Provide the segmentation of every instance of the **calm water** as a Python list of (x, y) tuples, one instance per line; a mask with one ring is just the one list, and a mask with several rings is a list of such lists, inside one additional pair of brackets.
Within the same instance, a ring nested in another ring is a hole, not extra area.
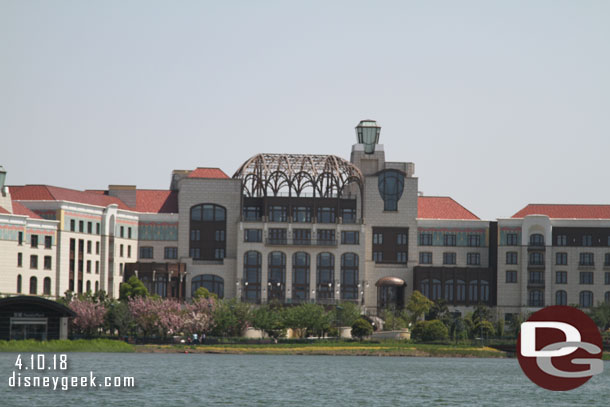
[[(538, 388), (522, 374), (516, 359), (489, 359), (305, 356), (158, 354), (99, 354), (77, 353), (68, 354), (68, 368), (66, 375), (88, 375), (91, 370), (100, 382), (102, 376), (135, 376), (136, 387), (131, 389), (83, 388), (65, 390), (10, 388), (8, 378), (17, 370), (14, 366), (16, 354), (0, 353), (0, 406), (194, 406), (213, 405), (236, 406), (293, 406), (297, 405), (332, 406), (509, 406), (513, 405), (534, 406), (610, 406), (610, 363), (606, 362), (604, 373), (593, 378), (581, 388), (569, 392), (555, 393)], [(63, 373), (48, 371), (45, 376), (61, 376)], [(31, 374), (22, 370), (22, 375)]]

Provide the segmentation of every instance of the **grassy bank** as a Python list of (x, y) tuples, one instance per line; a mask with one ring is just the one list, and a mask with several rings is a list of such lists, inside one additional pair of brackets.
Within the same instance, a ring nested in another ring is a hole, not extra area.
[(0, 352), (95, 352), (134, 352), (134, 346), (126, 343), (122, 341), (105, 339), (96, 339), (88, 340), (80, 339), (78, 340), (63, 340), (39, 341), (31, 340), (9, 341), (0, 341)]
[(504, 352), (488, 347), (480, 347), (464, 345), (422, 344), (417, 344), (394, 341), (372, 342), (346, 342), (323, 341), (314, 343), (296, 344), (228, 344), (206, 345), (136, 345), (136, 352), (169, 353), (181, 352), (196, 353), (235, 354), (314, 355), (342, 355), (365, 356), (409, 356), (432, 357), (486, 357), (498, 358), (507, 357)]

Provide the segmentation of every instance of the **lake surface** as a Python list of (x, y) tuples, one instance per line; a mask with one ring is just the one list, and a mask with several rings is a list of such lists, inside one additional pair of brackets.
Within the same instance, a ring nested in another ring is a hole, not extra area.
[[(610, 406), (610, 363), (605, 361), (605, 371), (577, 389), (569, 392), (550, 392), (537, 387), (522, 374), (516, 359), (483, 359), (329, 356), (165, 354), (69, 353), (67, 371), (50, 370), (39, 373), (17, 369), (14, 365), (18, 354), (0, 353), (0, 406), (198, 406), (211, 405), (234, 406), (465, 406)], [(9, 388), (9, 379), (13, 374), (50, 376), (89, 376), (91, 370), (100, 382), (106, 376), (134, 376), (135, 388), (78, 388), (65, 391), (46, 388)], [(24, 366), (30, 364), (29, 353), (23, 353)], [(52, 355), (47, 354), (46, 367), (52, 360)]]

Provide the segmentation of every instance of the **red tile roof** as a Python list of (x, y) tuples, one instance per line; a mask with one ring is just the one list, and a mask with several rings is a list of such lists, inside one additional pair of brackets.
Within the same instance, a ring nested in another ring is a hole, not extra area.
[(471, 220), (480, 220), (480, 218), (475, 215), (450, 197), (419, 196), (418, 199), (418, 218), (423, 219), (440, 219)]
[(610, 205), (595, 205), (573, 204), (529, 204), (513, 215), (512, 218), (522, 218), (528, 215), (533, 215), (535, 214), (548, 216), (549, 218), (562, 219), (610, 219)]
[(1, 206), (0, 207), (0, 214), (10, 214), (10, 212)]
[(23, 215), (27, 216), (31, 218), (39, 219), (43, 219), (39, 215), (34, 212), (20, 203), (16, 201), (13, 200), (12, 203), (13, 209), (13, 213), (17, 215)]
[(111, 204), (117, 204), (120, 209), (131, 210), (126, 204), (118, 198), (97, 193), (44, 185), (27, 185), (23, 186), (9, 186), (12, 200), (38, 200), (61, 201), (67, 201), (99, 206), (105, 207)]
[(177, 198), (178, 196), (177, 191), (161, 190), (137, 190), (136, 195), (136, 210), (140, 212), (155, 213), (178, 213), (178, 202)]
[(199, 178), (220, 179), (227, 179), (230, 177), (219, 168), (211, 168), (199, 167), (189, 173), (188, 178)]

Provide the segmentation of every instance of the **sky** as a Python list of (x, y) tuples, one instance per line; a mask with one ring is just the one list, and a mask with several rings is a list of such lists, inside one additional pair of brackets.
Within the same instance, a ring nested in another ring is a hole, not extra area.
[(610, 2), (606, 1), (281, 1), (0, 1), (0, 164), (6, 169), (8, 185), (46, 184), (79, 189), (100, 189), (112, 184), (134, 184), (141, 188), (168, 188), (172, 170), (220, 166), (230, 177), (245, 160), (258, 153), (330, 153), (349, 159), (351, 147), (356, 141), (354, 128), (361, 119), (375, 119), (382, 126), (380, 142), (385, 146), (386, 160), (414, 162), (420, 190), (426, 195), (451, 196), (483, 219), (508, 218), (528, 203), (575, 203), (610, 204), (607, 159), (610, 149)]

